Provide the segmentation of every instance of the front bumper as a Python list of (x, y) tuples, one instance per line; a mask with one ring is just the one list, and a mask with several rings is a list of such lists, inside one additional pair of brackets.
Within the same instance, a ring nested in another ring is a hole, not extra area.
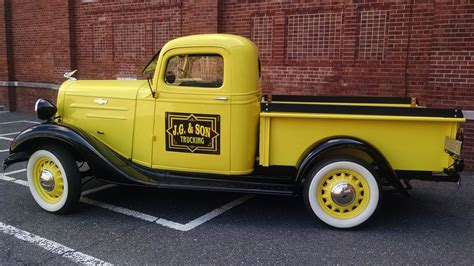
[(2, 166), (3, 171), (4, 171), (11, 165), (18, 162), (27, 161), (29, 157), (29, 154), (25, 152), (15, 152), (17, 153), (12, 153), (3, 161)]

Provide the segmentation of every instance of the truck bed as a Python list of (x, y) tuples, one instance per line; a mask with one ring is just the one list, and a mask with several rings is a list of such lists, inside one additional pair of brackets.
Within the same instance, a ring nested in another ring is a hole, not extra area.
[(460, 124), (465, 121), (461, 110), (451, 109), (439, 109), (412, 107), (413, 100), (401, 98), (349, 97), (338, 98), (322, 96), (267, 96), (261, 104), (260, 123), (260, 164), (264, 166), (278, 165), (291, 166), (296, 166), (301, 157), (306, 155), (310, 149), (320, 142), (334, 138), (349, 137), (361, 140), (371, 145), (380, 151), (395, 170), (440, 172), (454, 161), (449, 154), (445, 152), (445, 145), (446, 137), (455, 138)]

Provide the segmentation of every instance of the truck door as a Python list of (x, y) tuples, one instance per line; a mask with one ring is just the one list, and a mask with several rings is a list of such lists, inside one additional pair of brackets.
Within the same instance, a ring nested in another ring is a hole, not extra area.
[(230, 57), (224, 49), (213, 47), (205, 47), (191, 48), (170, 49), (162, 57), (157, 84), (157, 92), (155, 110), (155, 121), (152, 163), (154, 168), (169, 170), (224, 174), (228, 174), (230, 170), (230, 116), (231, 90), (229, 82), (225, 82), (230, 75), (230, 64), (226, 64)]

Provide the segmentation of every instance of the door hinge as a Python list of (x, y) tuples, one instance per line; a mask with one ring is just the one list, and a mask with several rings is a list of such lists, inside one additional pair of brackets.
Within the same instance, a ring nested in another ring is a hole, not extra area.
[(156, 141), (156, 136), (152, 136), (152, 141)]

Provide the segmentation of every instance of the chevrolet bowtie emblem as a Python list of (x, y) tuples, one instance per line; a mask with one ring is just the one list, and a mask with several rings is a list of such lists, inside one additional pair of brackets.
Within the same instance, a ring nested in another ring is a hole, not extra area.
[(94, 99), (94, 103), (101, 105), (104, 105), (108, 103), (108, 100), (106, 99), (100, 98), (96, 98), (98, 99)]

